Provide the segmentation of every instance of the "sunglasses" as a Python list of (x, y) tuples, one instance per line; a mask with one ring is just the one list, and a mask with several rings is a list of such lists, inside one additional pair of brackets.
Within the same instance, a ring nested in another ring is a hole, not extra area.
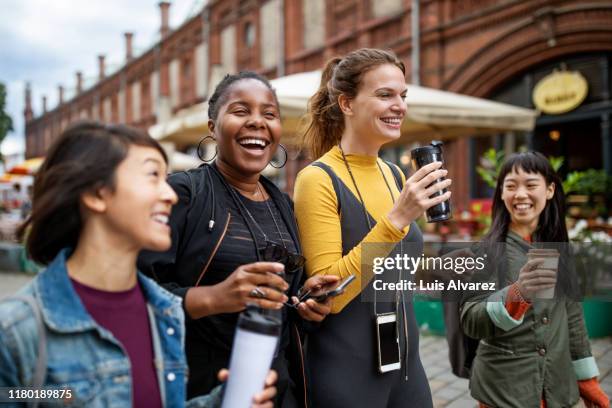
[(260, 248), (259, 251), (264, 261), (271, 262), (278, 262), (285, 265), (285, 272), (292, 272), (304, 266), (306, 260), (304, 256), (290, 252), (283, 246), (271, 241), (266, 241), (266, 245), (264, 248)]
[[(285, 265), (285, 272), (292, 272), (304, 266), (306, 259), (301, 255), (292, 253), (287, 250), (287, 248), (274, 242), (266, 240), (266, 245), (264, 248), (260, 248), (259, 251), (264, 261), (281, 263)], [(291, 308), (297, 308), (297, 304), (293, 304), (287, 301), (284, 305)], [(303, 297), (308, 296), (308, 293), (300, 294), (298, 295), (301, 301)]]

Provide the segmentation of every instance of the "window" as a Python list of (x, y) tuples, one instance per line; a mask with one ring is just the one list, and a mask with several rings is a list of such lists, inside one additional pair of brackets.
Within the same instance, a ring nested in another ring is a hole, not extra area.
[(282, 21), (279, 12), (279, 4), (278, 0), (270, 0), (261, 7), (260, 12), (260, 17), (259, 26), (261, 27), (260, 38), (260, 55), (262, 67), (266, 69), (274, 67), (278, 62), (280, 42), (281, 25)]
[(256, 37), (255, 29), (254, 25), (250, 22), (247, 22), (244, 27), (244, 34), (243, 32), (244, 37), (243, 40), (247, 48), (252, 48), (255, 43), (255, 35)]
[(190, 58), (184, 58), (181, 62), (182, 73), (180, 79), (181, 88), (180, 91), (180, 98), (181, 104), (185, 104), (191, 102), (192, 98), (193, 85), (192, 84), (192, 66)]
[(303, 40), (304, 48), (307, 49), (315, 48), (323, 45), (325, 38), (325, 7), (324, 0), (310, 0), (303, 2)]
[(402, 0), (378, 0), (371, 3), (372, 10), (372, 14), (376, 17), (382, 17), (391, 15), (396, 14), (402, 11)]

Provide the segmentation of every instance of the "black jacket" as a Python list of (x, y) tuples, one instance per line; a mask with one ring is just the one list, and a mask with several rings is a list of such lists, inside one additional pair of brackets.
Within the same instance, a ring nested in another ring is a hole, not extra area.
[[(229, 204), (224, 190), (230, 187), (214, 165), (205, 164), (195, 169), (173, 174), (168, 178), (168, 182), (178, 195), (178, 202), (173, 208), (170, 218), (172, 245), (170, 249), (164, 252), (142, 251), (137, 265), (142, 272), (152, 277), (165, 288), (184, 300), (187, 290), (199, 284), (208, 268), (227, 231), (230, 218)], [(304, 385), (301, 346), (301, 322), (297, 314), (291, 309), (288, 317), (289, 325), (283, 328), (285, 341), (281, 340), (281, 347), (287, 345), (286, 338), (291, 338), (291, 343), (286, 352), (292, 379), (298, 386), (299, 399), (303, 401)], [(276, 205), (295, 244), (298, 252), (302, 253), (299, 244), (297, 226), (293, 212), (293, 204), (288, 195), (282, 192), (270, 181), (262, 176), (259, 180)], [(295, 272), (287, 293), (289, 297), (296, 294), (306, 278), (302, 269)], [(187, 349), (198, 345), (189, 345), (191, 339), (187, 338)], [(186, 312), (187, 326), (192, 321)]]
[[(138, 266), (142, 272), (151, 276), (171, 292), (184, 299), (187, 290), (200, 281), (225, 234), (229, 221), (229, 204), (225, 200), (225, 194), (218, 193), (226, 188), (225, 181), (212, 165), (205, 164), (195, 169), (173, 174), (168, 178), (168, 182), (176, 192), (179, 201), (173, 208), (170, 219), (172, 246), (168, 251), (162, 252), (143, 251), (139, 257)], [(261, 176), (260, 181), (278, 208), (299, 253), (301, 253), (298, 237), (297, 227), (293, 211), (293, 203), (287, 194), (282, 192), (269, 180)], [(303, 278), (303, 270), (296, 271), (299, 276), (293, 281), (301, 285)], [(289, 294), (297, 293), (299, 286), (289, 288)]]

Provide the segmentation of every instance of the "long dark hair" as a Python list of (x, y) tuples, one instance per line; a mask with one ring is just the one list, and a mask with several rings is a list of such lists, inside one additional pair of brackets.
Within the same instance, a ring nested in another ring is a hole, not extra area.
[(315, 94), (309, 99), (306, 128), (301, 137), (301, 145), (309, 150), (312, 159), (316, 160), (339, 142), (344, 130), (344, 117), (338, 103), (338, 97), (343, 94), (352, 99), (356, 96), (359, 91), (362, 79), (366, 72), (379, 66), (387, 64), (395, 65), (405, 74), (405, 66), (393, 52), (389, 50), (363, 48), (351, 52), (343, 57), (336, 57), (329, 60), (324, 67), (319, 88)]
[(122, 125), (107, 126), (98, 122), (86, 121), (78, 123), (64, 131), (52, 145), (35, 179), (33, 193), (32, 212), (18, 231), (20, 238), (26, 237), (26, 248), (32, 260), (45, 265), (52, 261), (61, 249), (68, 247), (76, 247), (81, 231), (83, 223), (80, 207), (80, 198), (83, 193), (97, 190), (106, 187), (114, 191), (116, 181), (115, 172), (120, 163), (126, 158), (130, 145), (151, 147), (158, 150), (167, 163), (167, 155), (157, 141), (144, 132)]
[(554, 183), (555, 188), (553, 197), (547, 203), (539, 218), (538, 226), (534, 234), (534, 241), (543, 242), (568, 242), (568, 235), (565, 220), (566, 209), (565, 202), (565, 196), (561, 180), (559, 176), (545, 156), (538, 152), (529, 151), (522, 153), (517, 153), (509, 156), (500, 169), (492, 205), (492, 224), (488, 233), (482, 239), (487, 242), (505, 242), (511, 220), (510, 215), (502, 199), (503, 183), (508, 173), (520, 169), (527, 173), (543, 175), (547, 185)]

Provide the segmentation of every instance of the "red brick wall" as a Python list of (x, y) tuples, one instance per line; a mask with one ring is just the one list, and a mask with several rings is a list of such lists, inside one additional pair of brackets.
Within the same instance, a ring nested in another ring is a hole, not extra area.
[[(584, 52), (612, 51), (612, 4), (607, 0), (531, 0), (504, 2), (493, 0), (420, 0), (421, 55), (420, 79), (422, 85), (485, 97), (523, 71), (554, 58)], [(371, 0), (327, 0), (324, 46), (304, 51), (303, 44), (302, 0), (284, 0), (285, 26), (285, 73), (289, 74), (321, 68), (328, 58), (364, 46), (394, 49), (406, 64), (410, 80), (411, 30), (411, 0), (403, 0), (403, 11), (389, 17), (373, 18), (370, 11)], [(168, 65), (175, 57), (191, 64), (188, 75), (180, 80), (180, 108), (197, 102), (195, 95), (195, 69), (193, 52), (202, 39), (202, 17), (196, 16), (171, 33), (155, 48), (124, 67), (128, 86), (134, 79), (142, 82), (141, 106), (143, 119), (137, 124), (144, 128), (156, 122), (144, 88), (151, 73), (160, 64), (161, 95), (169, 95)], [(242, 69), (260, 69), (259, 8), (269, 0), (214, 0), (208, 4), (210, 17), (209, 64), (220, 64), (220, 32), (229, 24), (237, 24), (237, 68)], [(26, 123), (27, 157), (44, 154), (49, 142), (43, 140), (44, 129), (51, 128), (54, 138), (59, 130), (60, 124), (73, 106), (90, 110), (95, 97), (99, 98), (100, 115), (104, 97), (109, 95), (116, 99), (120, 84), (118, 73), (82, 93), (64, 105)], [(450, 159), (449, 170), (454, 180), (454, 202), (468, 201), (468, 170), (466, 161)], [(448, 157), (467, 157), (467, 140), (446, 143)], [(248, 21), (256, 26), (256, 42), (252, 48), (245, 47), (243, 30)], [(130, 86), (126, 90), (127, 123), (132, 123)], [(265, 75), (274, 76), (276, 70), (271, 70)]]

